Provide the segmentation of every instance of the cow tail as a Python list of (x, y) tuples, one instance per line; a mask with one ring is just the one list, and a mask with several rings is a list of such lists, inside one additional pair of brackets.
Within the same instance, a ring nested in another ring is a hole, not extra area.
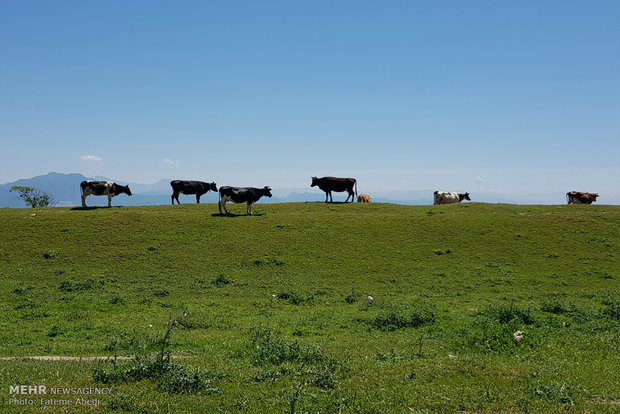
[(357, 200), (358, 195), (357, 188), (357, 179), (355, 182), (355, 197)]

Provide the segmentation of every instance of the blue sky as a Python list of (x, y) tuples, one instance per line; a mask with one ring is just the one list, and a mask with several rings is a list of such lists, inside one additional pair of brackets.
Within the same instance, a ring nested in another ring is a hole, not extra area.
[(149, 183), (165, 178), (214, 180), (223, 185), (270, 185), (275, 188), (309, 188), (310, 176), (336, 175), (356, 177), (365, 191), (441, 189), (453, 191), (541, 194), (574, 190), (600, 192), (602, 204), (620, 197), (620, 1), (174, 1), (14, 1), (0, 0), (0, 184), (53, 171), (101, 175), (121, 181)]

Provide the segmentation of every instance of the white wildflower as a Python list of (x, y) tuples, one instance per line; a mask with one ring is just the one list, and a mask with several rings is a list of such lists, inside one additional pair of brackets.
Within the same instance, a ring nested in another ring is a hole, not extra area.
[(522, 340), (524, 336), (524, 334), (523, 332), (519, 330), (514, 333), (514, 340), (518, 342)]

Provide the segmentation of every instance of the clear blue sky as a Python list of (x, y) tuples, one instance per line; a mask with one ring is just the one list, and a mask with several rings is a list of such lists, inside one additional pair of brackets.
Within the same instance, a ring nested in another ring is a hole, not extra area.
[(136, 0), (0, 1), (0, 184), (53, 171), (101, 175), (121, 181), (149, 183), (165, 178), (217, 180), (218, 184), (308, 188), (311, 175), (354, 176), (366, 190), (431, 188), (458, 191), (565, 192), (570, 190), (593, 191), (620, 196), (620, 1), (293, 1), (170, 1)]

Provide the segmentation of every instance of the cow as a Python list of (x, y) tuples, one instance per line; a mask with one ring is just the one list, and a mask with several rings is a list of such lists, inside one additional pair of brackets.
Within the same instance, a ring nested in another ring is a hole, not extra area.
[(217, 192), (216, 182), (208, 183), (201, 181), (194, 181), (174, 180), (170, 182), (173, 192), (171, 198), (173, 206), (176, 199), (177, 204), (180, 204), (179, 198), (179, 194), (185, 194), (189, 195), (194, 194), (196, 195), (196, 203), (200, 203), (200, 197), (209, 191)]
[(352, 178), (323, 177), (321, 178), (311, 177), (312, 180), (311, 187), (317, 186), (326, 193), (326, 204), (328, 201), (328, 196), (332, 203), (333, 202), (332, 191), (341, 192), (347, 191), (348, 195), (345, 203), (351, 198), (352, 203), (357, 195), (357, 184), (356, 179)]
[(128, 186), (119, 185), (111, 181), (88, 181), (83, 181), (80, 183), (81, 193), (82, 207), (86, 208), (87, 206), (85, 202), (87, 196), (92, 195), (100, 196), (103, 195), (108, 195), (108, 207), (111, 207), (111, 200), (114, 196), (125, 193), (130, 197), (132, 194)]
[(434, 205), (447, 204), (459, 203), (465, 200), (471, 201), (470, 197), (468, 192), (464, 193), (449, 192), (439, 191), (434, 191)]
[(263, 188), (243, 187), (238, 187), (222, 186), (219, 190), (220, 200), (218, 205), (220, 214), (222, 214), (222, 207), (228, 216), (230, 214), (226, 208), (226, 202), (231, 201), (235, 203), (247, 203), (247, 214), (252, 216), (252, 205), (259, 200), (262, 196), (272, 197), (271, 188), (267, 186)]
[(361, 203), (370, 203), (372, 200), (372, 196), (371, 196), (368, 194), (360, 194), (358, 197), (357, 201)]
[(598, 193), (592, 193), (572, 191), (566, 194), (567, 200), (567, 204), (591, 204), (596, 201), (596, 200), (599, 195)]

